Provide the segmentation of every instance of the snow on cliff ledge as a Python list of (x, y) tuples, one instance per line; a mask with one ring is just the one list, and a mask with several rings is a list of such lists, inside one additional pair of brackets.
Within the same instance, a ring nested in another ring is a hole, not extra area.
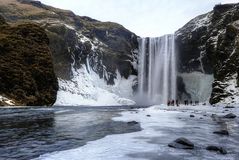
[(14, 101), (4, 96), (0, 95), (0, 103), (1, 103), (8, 106), (12, 106), (16, 105)]
[(66, 106), (85, 106), (83, 105), (92, 106), (108, 106), (129, 105), (133, 105), (136, 103), (132, 100), (133, 98), (133, 91), (132, 87), (134, 82), (135, 76), (131, 76), (127, 79), (122, 78), (118, 72), (117, 75), (117, 79), (115, 79), (115, 85), (107, 85), (103, 79), (100, 79), (98, 75), (93, 71), (88, 72), (86, 66), (84, 66), (80, 69), (72, 69), (74, 78), (71, 80), (65, 80), (59, 79), (59, 89), (55, 105)]

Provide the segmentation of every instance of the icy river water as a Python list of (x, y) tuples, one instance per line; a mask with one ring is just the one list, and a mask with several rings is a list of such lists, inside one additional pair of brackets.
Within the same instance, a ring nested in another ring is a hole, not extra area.
[[(17, 159), (22, 160), (34, 159), (45, 160), (141, 160), (202, 160), (206, 159), (211, 160), (239, 160), (239, 122), (238, 117), (234, 119), (224, 119), (220, 117), (228, 113), (234, 113), (238, 115), (239, 111), (238, 108), (234, 108), (226, 109), (222, 107), (197, 106), (179, 107), (154, 106), (149, 108), (113, 107), (68, 107), (13, 109), (0, 109), (0, 160), (13, 160)], [(176, 149), (168, 147), (169, 143), (180, 137), (184, 137), (193, 142), (195, 146), (195, 150), (188, 150)], [(209, 145), (214, 145), (222, 147), (227, 150), (226, 156), (216, 152), (210, 152), (205, 149)], [(221, 129), (223, 127), (229, 131), (229, 136), (225, 136), (213, 134), (213, 132)], [(210, 115), (216, 114), (216, 118)]]

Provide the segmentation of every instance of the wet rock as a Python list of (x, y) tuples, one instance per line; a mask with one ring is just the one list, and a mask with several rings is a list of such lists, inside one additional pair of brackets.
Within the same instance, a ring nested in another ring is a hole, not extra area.
[(129, 121), (131, 122), (127, 122), (127, 124), (131, 125), (135, 125), (140, 123), (135, 121)]
[(229, 135), (229, 132), (226, 130), (221, 130), (219, 131), (212, 132), (215, 134), (224, 135)]
[(196, 116), (192, 115), (190, 115), (191, 118), (192, 116), (192, 118)]
[(216, 117), (217, 115), (216, 114), (212, 114), (211, 117)]
[(194, 149), (194, 144), (190, 141), (188, 139), (181, 137), (183, 138), (179, 138), (177, 139), (173, 142), (168, 144), (169, 147), (180, 149)]
[(231, 113), (226, 115), (222, 118), (224, 118), (233, 119), (237, 117), (235, 114)]
[(218, 152), (222, 154), (227, 154), (227, 152), (223, 147), (213, 146), (209, 146), (206, 148), (207, 149), (205, 150)]
[(236, 108), (233, 106), (225, 106), (227, 107), (223, 107), (229, 109)]

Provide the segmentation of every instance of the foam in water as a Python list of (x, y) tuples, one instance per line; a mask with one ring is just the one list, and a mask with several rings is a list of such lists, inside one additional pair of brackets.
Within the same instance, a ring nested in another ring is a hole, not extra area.
[(139, 81), (138, 91), (141, 103), (156, 104), (166, 104), (169, 99), (176, 100), (176, 80), (177, 78), (176, 63), (175, 44), (174, 35), (164, 35), (166, 36), (155, 38), (143, 38), (139, 40), (139, 72), (138, 83)]

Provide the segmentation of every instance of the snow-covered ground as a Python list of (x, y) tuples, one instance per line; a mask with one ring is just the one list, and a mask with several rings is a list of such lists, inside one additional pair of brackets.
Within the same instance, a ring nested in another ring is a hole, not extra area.
[[(38, 158), (40, 160), (69, 160), (67, 159), (76, 160), (136, 160), (146, 159), (179, 160), (186, 159), (195, 160), (203, 159), (212, 160), (236, 160), (239, 156), (238, 119), (225, 121), (229, 129), (230, 136), (222, 136), (213, 134), (213, 131), (217, 130), (220, 125), (211, 118), (211, 114), (223, 115), (226, 114), (223, 107), (199, 106), (184, 106), (178, 107), (154, 106), (150, 108), (134, 110), (130, 111), (122, 112), (122, 116), (114, 118), (115, 121), (123, 121), (127, 122), (131, 121), (135, 121), (139, 122), (142, 128), (142, 131), (124, 134), (106, 136), (105, 138), (87, 143), (85, 146), (79, 148), (51, 153), (43, 155)], [(180, 137), (185, 137), (192, 141), (196, 146), (194, 150), (184, 150), (169, 148), (167, 144)], [(228, 151), (228, 155), (221, 155), (214, 152), (210, 152), (205, 149), (209, 145), (216, 145), (223, 146)], [(228, 112), (239, 113), (239, 108), (229, 109)], [(189, 117), (192, 114), (196, 116), (193, 118)]]
[(122, 78), (118, 72), (117, 74), (117, 78), (114, 85), (107, 85), (105, 81), (98, 76), (93, 70), (88, 71), (85, 65), (80, 69), (72, 69), (73, 73), (73, 79), (69, 81), (59, 79), (59, 86), (60, 88), (58, 92), (57, 99), (55, 105), (68, 105), (77, 106), (81, 105), (94, 106), (104, 106), (127, 105), (133, 105), (136, 103), (130, 99), (134, 98), (133, 97), (133, 91), (132, 87), (134, 82), (135, 76), (131, 76), (127, 79)]
[(0, 102), (2, 102), (10, 106), (16, 105), (15, 104), (15, 102), (14, 101), (9, 99), (6, 97), (0, 95)]

